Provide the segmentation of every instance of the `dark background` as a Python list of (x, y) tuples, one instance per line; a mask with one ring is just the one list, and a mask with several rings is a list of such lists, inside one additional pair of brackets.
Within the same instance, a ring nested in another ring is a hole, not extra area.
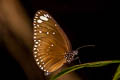
[[(28, 15), (31, 19), (31, 26), (32, 24), (32, 20), (34, 15), (36, 11), (42, 9), (48, 11), (55, 19), (65, 32), (70, 40), (72, 45), (73, 49), (75, 49), (78, 47), (91, 44), (96, 45), (96, 47), (95, 48), (85, 48), (81, 49), (79, 53), (80, 53), (79, 56), (82, 63), (96, 61), (102, 60), (119, 59), (117, 55), (113, 56), (115, 55), (106, 52), (103, 47), (102, 47), (97, 50), (96, 48), (97, 46), (98, 47), (97, 42), (98, 44), (97, 38), (102, 36), (100, 34), (103, 34), (101, 30), (101, 33), (100, 31), (102, 27), (103, 30), (104, 19), (106, 14), (106, 12), (104, 8), (104, 1), (98, 2), (97, 4), (96, 0), (21, 0), (21, 3), (25, 9)], [(1, 77), (2, 77), (0, 80), (5, 80), (9, 78), (9, 79), (14, 80), (12, 79), (19, 80), (27, 80), (27, 78), (23, 70), (20, 66), (9, 53), (4, 45), (4, 43), (1, 43), (0, 46), (0, 51), (1, 55), (2, 55), (1, 60), (1, 69), (0, 73), (2, 74)], [(116, 69), (117, 65), (113, 64), (111, 65), (99, 68), (86, 68), (79, 70), (75, 71), (80, 75), (82, 75), (83, 79), (84, 80), (111, 80)], [(73, 64), (79, 64), (77, 60), (73, 62), (75, 63)], [(98, 35), (98, 32), (100, 32), (100, 33)], [(103, 38), (101, 41), (101, 43), (103, 39), (104, 40)], [(4, 54), (1, 53), (6, 53)]]

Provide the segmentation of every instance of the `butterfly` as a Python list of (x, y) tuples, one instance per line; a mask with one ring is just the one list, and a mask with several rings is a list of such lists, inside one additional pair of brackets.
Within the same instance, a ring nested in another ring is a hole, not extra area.
[(34, 30), (33, 28), (34, 32), (33, 37), (34, 43), (33, 52), (34, 58), (39, 68), (45, 72), (46, 74), (47, 75), (52, 72), (56, 71), (57, 70), (61, 67), (66, 63), (69, 63), (74, 60), (74, 56), (78, 54), (78, 49), (77, 49), (73, 51), (71, 45), (71, 44), (68, 38), (64, 32), (61, 28), (49, 13), (43, 10), (40, 10), (36, 12), (34, 18), (33, 22)]

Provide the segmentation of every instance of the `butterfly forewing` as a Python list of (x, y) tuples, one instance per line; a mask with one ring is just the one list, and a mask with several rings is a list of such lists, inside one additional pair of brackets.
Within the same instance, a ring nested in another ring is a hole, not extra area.
[(71, 49), (71, 45), (66, 35), (56, 22), (46, 11), (41, 10), (39, 11), (35, 14), (33, 25), (34, 27), (34, 46), (33, 50), (34, 54), (34, 57), (39, 67), (43, 70), (47, 72), (51, 72), (55, 71), (61, 67), (65, 62), (66, 64), (66, 59), (64, 57), (66, 52), (69, 52)]

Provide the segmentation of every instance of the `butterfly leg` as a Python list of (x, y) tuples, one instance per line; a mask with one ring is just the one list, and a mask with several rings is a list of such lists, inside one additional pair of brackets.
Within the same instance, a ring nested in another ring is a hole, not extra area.
[(80, 59), (77, 55), (77, 58), (76, 56), (74, 60), (77, 60), (78, 58), (80, 65), (81, 63)]

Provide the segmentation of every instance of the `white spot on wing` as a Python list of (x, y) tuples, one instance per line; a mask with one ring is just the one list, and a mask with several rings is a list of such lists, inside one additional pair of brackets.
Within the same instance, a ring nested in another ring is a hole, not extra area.
[(37, 45), (40, 46), (40, 43)]
[(33, 22), (36, 23), (36, 21)]
[(40, 12), (37, 13), (40, 14)]
[(38, 18), (36, 15), (35, 18)]
[(36, 48), (33, 49), (36, 50)]
[(40, 20), (37, 20), (38, 23), (42, 23), (43, 21), (39, 19)]
[(38, 44), (38, 42), (35, 42), (35, 44)]
[(42, 33), (42, 31), (39, 31), (39, 33)]
[(34, 45), (34, 47), (37, 47), (37, 45)]
[(53, 32), (53, 36), (55, 33), (56, 32)]
[(49, 32), (46, 33), (49, 34)]
[(36, 36), (34, 36), (34, 39), (36, 39)]
[(37, 55), (34, 55), (34, 57), (37, 57)]
[(50, 46), (55, 46), (53, 44)]
[(40, 42), (42, 40), (37, 40)]
[(39, 49), (36, 50), (39, 51)]
[(37, 30), (34, 30), (35, 33)]
[(38, 66), (41, 67), (41, 66), (42, 65)]
[(40, 68), (43, 70), (43, 67)]
[(44, 16), (49, 18), (51, 17), (47, 14), (44, 14)]
[(39, 64), (39, 62), (36, 63)]
[(57, 24), (54, 25), (57, 26)]
[(40, 61), (43, 62), (43, 60)]
[(37, 33), (34, 33), (34, 35), (37, 35)]
[(38, 16), (38, 14), (35, 15)]
[(37, 54), (37, 52), (34, 52), (34, 54)]
[(39, 59), (36, 59), (37, 62)]
[(44, 16), (40, 16), (40, 18), (41, 20), (48, 21), (48, 18)]
[(36, 42), (36, 40), (33, 41)]
[(38, 23), (37, 26), (38, 27), (39, 27)]

